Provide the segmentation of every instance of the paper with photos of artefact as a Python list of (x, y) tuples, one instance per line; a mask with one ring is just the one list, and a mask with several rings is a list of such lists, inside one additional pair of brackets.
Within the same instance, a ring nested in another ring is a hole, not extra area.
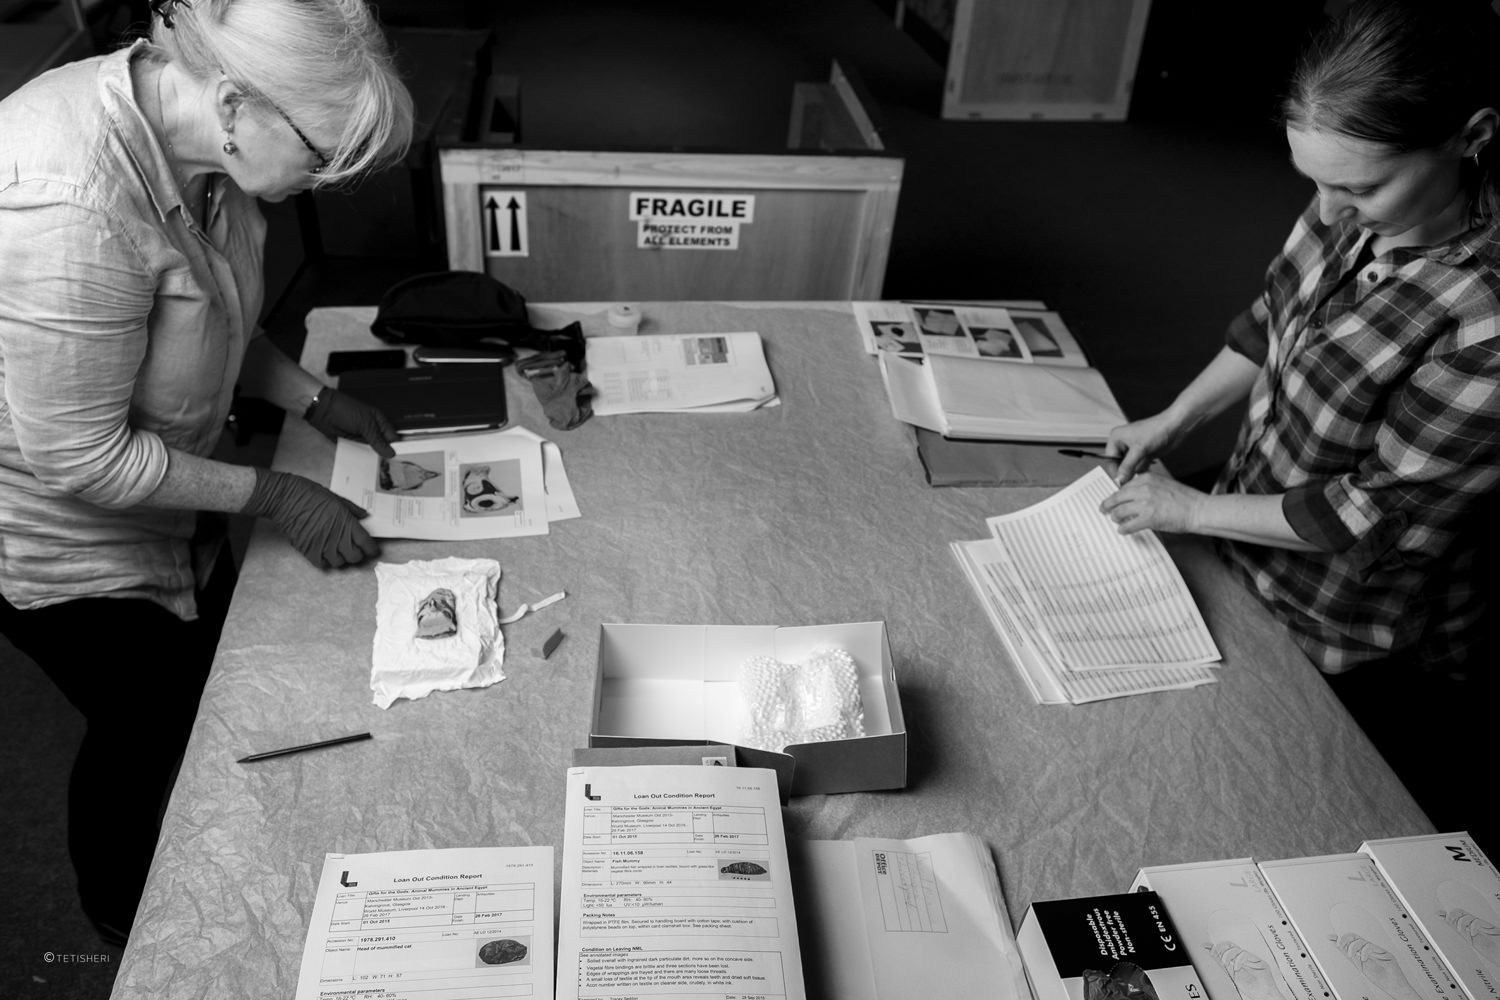
[(1219, 660), (1221, 655), (1177, 568), (1154, 532), (1147, 530), (1123, 536), (1099, 506), (1118, 488), (1111, 478), (1097, 466), (1069, 486), (1028, 509), (986, 520), (1004, 561), (1019, 583), (1025, 604), (1047, 648), (1070, 671), (1187, 666)]
[(1016, 364), (1073, 367), (1089, 366), (1083, 349), (1059, 315), (1036, 301), (999, 302), (979, 304), (932, 302), (855, 301), (851, 308), (867, 354), (888, 353), (909, 357), (940, 355)]
[(778, 402), (774, 381), (766, 362), (760, 335), (754, 332), (679, 334), (588, 338), (587, 343), (587, 375), (596, 392), (591, 404), (595, 416), (635, 413), (692, 412), (700, 413), (745, 412)]
[[(337, 444), (329, 489), (370, 512), (362, 523), (373, 537), (437, 540), (468, 540), (546, 534), (550, 523), (548, 489), (544, 477), (543, 440), (530, 432), (513, 430), (470, 434), (424, 436), (395, 442), (393, 458), (381, 458), (367, 444), (341, 439)], [(559, 514), (573, 505), (565, 476), (557, 477)]]

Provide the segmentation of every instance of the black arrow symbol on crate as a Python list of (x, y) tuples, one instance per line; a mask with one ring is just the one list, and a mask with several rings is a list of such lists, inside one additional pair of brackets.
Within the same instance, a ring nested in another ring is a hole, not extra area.
[(520, 205), (513, 195), (507, 205), (510, 215), (510, 227), (511, 241), (510, 250), (520, 252), (521, 238), (519, 222), (519, 215)]
[(488, 215), (489, 241), (489, 251), (498, 252), (502, 249), (499, 244), (498, 221), (497, 214), (498, 204), (492, 195), (487, 201), (485, 207)]

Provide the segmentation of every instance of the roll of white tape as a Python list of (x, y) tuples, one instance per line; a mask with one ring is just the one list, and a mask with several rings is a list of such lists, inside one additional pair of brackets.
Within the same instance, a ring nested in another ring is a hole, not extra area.
[(621, 333), (633, 334), (637, 331), (641, 318), (639, 310), (634, 304), (621, 304), (611, 307), (608, 313), (608, 323), (615, 330)]

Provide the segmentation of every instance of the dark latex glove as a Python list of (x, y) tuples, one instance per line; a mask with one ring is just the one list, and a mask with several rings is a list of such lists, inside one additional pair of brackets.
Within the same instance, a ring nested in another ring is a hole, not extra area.
[(359, 522), (369, 514), (364, 509), (302, 476), (256, 468), (256, 485), (242, 513), (271, 520), (309, 561), (321, 568), (351, 566), (380, 554), (380, 547)]
[(303, 417), (310, 425), (332, 439), (342, 437), (366, 443), (384, 458), (395, 456), (391, 443), (399, 438), (396, 429), (379, 409), (329, 387), (323, 387)]
[(539, 353), (516, 363), (516, 370), (530, 382), (549, 422), (554, 428), (566, 430), (575, 428), (592, 416), (591, 398), (594, 389), (583, 374), (574, 371), (562, 350)]

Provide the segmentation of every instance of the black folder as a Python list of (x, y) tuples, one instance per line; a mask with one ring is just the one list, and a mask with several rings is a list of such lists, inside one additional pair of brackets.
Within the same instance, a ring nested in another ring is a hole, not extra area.
[[(913, 427), (917, 450), (928, 483), (932, 486), (1064, 486), (1074, 481), (1100, 461), (1066, 456), (1061, 451), (1068, 444), (948, 439), (933, 431)], [(1095, 451), (1103, 448), (1096, 442), (1082, 446)]]
[(430, 434), (503, 428), (509, 422), (502, 366), (485, 364), (481, 365), (437, 365), (388, 370), (352, 370), (339, 377), (339, 390), (380, 409), (403, 434)]

